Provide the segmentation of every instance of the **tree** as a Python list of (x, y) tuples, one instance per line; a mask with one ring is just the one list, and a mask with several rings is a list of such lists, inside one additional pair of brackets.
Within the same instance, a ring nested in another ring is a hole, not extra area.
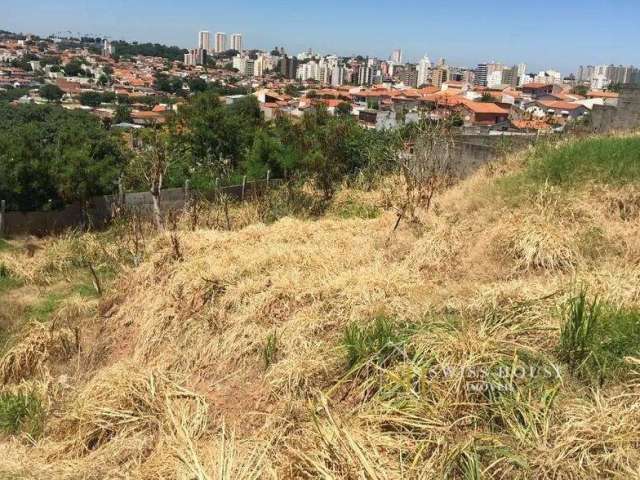
[(128, 105), (124, 104), (119, 104), (116, 108), (114, 116), (114, 123), (116, 124), (123, 123), (127, 123), (131, 122), (131, 109)]
[(352, 105), (348, 102), (342, 102), (337, 105), (337, 106), (335, 110), (336, 115), (341, 116), (347, 116), (351, 114), (352, 110)]
[(77, 201), (85, 202), (90, 196), (111, 193), (115, 187), (115, 181), (124, 167), (127, 157), (126, 150), (119, 137), (106, 131), (95, 117), (83, 111), (68, 111), (55, 105), (22, 105), (10, 107), (0, 105), (0, 163), (3, 173), (0, 177), (0, 198), (7, 199), (10, 207), (21, 210), (37, 210), (46, 206), (54, 208)]
[(80, 62), (74, 60), (74, 61), (67, 63), (63, 68), (65, 75), (75, 77), (80, 76), (83, 72)]
[(104, 73), (100, 75), (97, 81), (97, 84), (101, 86), (105, 86), (110, 82), (110, 78), (105, 74)]
[(45, 84), (39, 88), (39, 93), (41, 97), (51, 102), (59, 101), (65, 93), (56, 85), (50, 84)]
[(286, 157), (285, 149), (278, 138), (261, 129), (257, 131), (251, 148), (247, 156), (247, 160), (245, 166), (247, 174), (251, 177), (256, 178), (265, 178), (268, 171), (274, 176), (279, 178), (283, 176), (287, 164), (283, 162)]
[(80, 96), (80, 103), (85, 106), (90, 106), (88, 107), (96, 108), (101, 105), (103, 98), (99, 92), (89, 91), (87, 92), (83, 92)]
[(494, 103), (495, 101), (494, 97), (488, 92), (483, 92), (483, 93), (479, 100), (477, 101), (484, 103)]
[(208, 86), (207, 82), (203, 79), (199, 77), (191, 77), (186, 81), (189, 88), (192, 93), (200, 93), (206, 91)]
[(160, 200), (161, 191), (164, 185), (165, 177), (170, 166), (175, 159), (172, 149), (170, 139), (168, 132), (157, 125), (152, 128), (143, 130), (139, 136), (140, 146), (131, 164), (130, 171), (133, 175), (144, 179), (152, 196), (153, 202), (153, 214), (154, 222), (158, 231), (164, 230), (164, 223), (162, 215)]
[(621, 93), (623, 90), (623, 84), (621, 83), (614, 83), (616, 84), (612, 84), (607, 87), (607, 91), (618, 93)]
[(453, 154), (454, 142), (449, 126), (444, 123), (426, 123), (418, 126), (412, 155), (400, 155), (396, 157), (405, 182), (404, 198), (401, 205), (397, 207), (397, 220), (394, 228), (394, 232), (403, 218), (408, 218), (411, 223), (419, 223), (417, 212), (420, 207), (426, 212), (430, 210), (434, 196), (450, 184), (453, 173)]
[(156, 75), (154, 86), (155, 89), (163, 92), (175, 94), (181, 91), (183, 87), (183, 82), (181, 78), (160, 73)]
[(572, 93), (578, 95), (582, 96), (586, 96), (589, 91), (589, 88), (585, 85), (577, 85), (572, 89)]

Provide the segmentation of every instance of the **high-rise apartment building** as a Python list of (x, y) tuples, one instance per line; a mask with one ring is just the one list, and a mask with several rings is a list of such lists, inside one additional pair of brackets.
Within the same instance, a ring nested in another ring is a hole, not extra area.
[(373, 82), (373, 69), (367, 64), (360, 65), (358, 73), (358, 85), (371, 85)]
[(204, 50), (208, 52), (211, 50), (210, 39), (210, 32), (208, 31), (200, 31), (198, 35), (198, 48)]
[(526, 74), (527, 66), (525, 63), (520, 63), (517, 67), (517, 86), (522, 87), (524, 84)]
[(431, 70), (431, 84), (434, 86), (439, 88), (444, 83), (448, 81), (448, 69), (444, 66), (440, 67)]
[(297, 75), (298, 61), (296, 57), (289, 57), (285, 55), (278, 61), (278, 70), (281, 75), (286, 78), (291, 79), (295, 79)]
[(420, 61), (418, 65), (417, 86), (419, 87), (425, 85), (429, 83), (430, 75), (430, 70), (432, 66), (429, 57), (425, 55)]
[(241, 52), (243, 51), (243, 39), (242, 34), (236, 33), (231, 35), (231, 49)]
[(217, 32), (215, 38), (215, 52), (218, 53), (224, 52), (227, 48), (227, 37), (226, 33), (221, 32)]
[(393, 63), (397, 64), (401, 64), (402, 62), (403, 56), (402, 51), (401, 49), (397, 49), (393, 51), (391, 56), (390, 59)]
[(204, 65), (207, 59), (207, 50), (200, 48), (196, 49), (192, 49), (188, 51), (190, 52), (184, 55), (184, 62), (185, 66), (189, 66)]
[(486, 63), (478, 64), (475, 70), (475, 85), (480, 86), (486, 86), (487, 84), (488, 69)]

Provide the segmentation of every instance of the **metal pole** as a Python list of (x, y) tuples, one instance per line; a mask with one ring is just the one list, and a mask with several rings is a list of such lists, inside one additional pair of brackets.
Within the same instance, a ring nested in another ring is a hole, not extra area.
[(267, 170), (266, 181), (267, 188), (269, 187), (270, 179), (270, 175), (271, 171), (269, 170)]
[(246, 175), (244, 175), (242, 181), (241, 199), (241, 201), (244, 201), (245, 196), (246, 180)]

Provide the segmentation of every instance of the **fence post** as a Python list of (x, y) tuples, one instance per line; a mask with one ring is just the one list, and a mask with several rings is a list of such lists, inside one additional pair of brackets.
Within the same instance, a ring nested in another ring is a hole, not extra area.
[(190, 180), (186, 178), (184, 188), (184, 201), (185, 205), (189, 203), (191, 199), (190, 184)]
[(242, 184), (241, 197), (241, 201), (244, 201), (245, 197), (246, 179), (247, 178), (245, 174), (242, 179)]
[(125, 206), (125, 192), (123, 182), (123, 176), (122, 173), (119, 177), (118, 182), (118, 205), (122, 210)]
[(5, 221), (6, 201), (1, 199), (0, 204), (0, 238), (4, 236), (5, 226)]
[(267, 169), (266, 182), (267, 189), (269, 188), (270, 180), (270, 172), (271, 174), (270, 168), (268, 171)]

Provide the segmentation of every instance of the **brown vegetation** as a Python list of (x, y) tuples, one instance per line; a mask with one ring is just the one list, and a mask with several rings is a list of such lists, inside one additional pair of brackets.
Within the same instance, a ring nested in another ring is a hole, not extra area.
[[(557, 353), (561, 321), (560, 308), (580, 285), (609, 304), (627, 308), (640, 308), (640, 246), (637, 209), (638, 185), (590, 185), (573, 192), (548, 185), (515, 204), (498, 186), (498, 180), (522, 169), (523, 153), (484, 170), (432, 200), (429, 212), (415, 210), (421, 228), (401, 224), (389, 242), (397, 217), (389, 206), (402, 203), (402, 178), (386, 178), (375, 191), (342, 190), (324, 217), (314, 220), (289, 217), (265, 225), (265, 205), (234, 207), (231, 231), (209, 211), (201, 213), (199, 225), (146, 237), (142, 262), (133, 262), (126, 234), (115, 234), (108, 242), (95, 235), (83, 235), (97, 266), (117, 263), (119, 272), (100, 299), (84, 299), (93, 306), (83, 308), (69, 299), (57, 306), (56, 313), (36, 326), (22, 326), (26, 333), (5, 354), (0, 365), (5, 389), (29, 388), (46, 398), (47, 418), (41, 438), (14, 437), (0, 443), (0, 471), (22, 478), (187, 478), (210, 479), (305, 478), (343, 479), (516, 478), (633, 478), (640, 475), (640, 386), (635, 370), (639, 361), (629, 357), (630, 375), (603, 385), (589, 385), (572, 375)], [(30, 257), (18, 249), (0, 252), (0, 258), (16, 276), (47, 288), (63, 277), (72, 278), (75, 238), (48, 240)]]

